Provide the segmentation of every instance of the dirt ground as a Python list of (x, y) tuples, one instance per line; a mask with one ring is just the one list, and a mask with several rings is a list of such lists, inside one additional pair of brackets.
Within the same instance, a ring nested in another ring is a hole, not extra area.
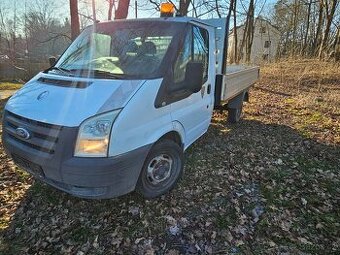
[(116, 199), (96, 201), (78, 199), (33, 180), (30, 176), (16, 167), (0, 147), (0, 254), (201, 254), (340, 254), (340, 66), (333, 63), (314, 60), (287, 60), (279, 63), (267, 65), (262, 68), (262, 78), (251, 90), (249, 103), (245, 103), (243, 120), (235, 125), (226, 125), (226, 113), (215, 112), (212, 124), (208, 132), (186, 152), (186, 163), (184, 177), (172, 192), (160, 198), (148, 201), (133, 193)]

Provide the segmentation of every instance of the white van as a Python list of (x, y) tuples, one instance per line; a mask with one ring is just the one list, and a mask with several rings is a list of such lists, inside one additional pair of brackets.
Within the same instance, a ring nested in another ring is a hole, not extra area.
[(222, 68), (223, 39), (225, 34), (224, 19), (204, 21), (191, 18), (165, 18), (129, 20), (99, 23), (84, 30), (52, 67), (34, 77), (21, 89), (11, 97), (5, 107), (3, 123), (3, 143), (7, 152), (13, 159), (15, 163), (29, 172), (37, 178), (59, 189), (79, 197), (88, 198), (108, 198), (123, 195), (136, 189), (147, 198), (158, 197), (173, 188), (183, 171), (184, 151), (195, 141), (206, 132), (210, 124), (214, 107), (220, 107), (223, 103), (229, 111), (229, 121), (234, 122), (238, 121), (241, 114), (243, 100), (248, 99), (248, 89), (259, 77), (259, 68), (232, 68), (230, 73)]

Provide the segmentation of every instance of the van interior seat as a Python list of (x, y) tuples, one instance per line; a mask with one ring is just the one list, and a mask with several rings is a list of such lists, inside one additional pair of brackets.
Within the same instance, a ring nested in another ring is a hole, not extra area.
[(154, 55), (152, 56), (156, 55), (157, 51), (156, 45), (152, 42), (151, 41), (147, 41), (143, 43), (142, 44), (139, 48), (138, 51), (138, 55)]

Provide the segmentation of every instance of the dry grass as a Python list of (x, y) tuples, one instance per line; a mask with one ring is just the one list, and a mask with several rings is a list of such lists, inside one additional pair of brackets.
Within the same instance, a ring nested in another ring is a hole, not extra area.
[[(340, 67), (339, 63), (321, 61), (312, 59), (313, 60), (293, 60), (283, 61), (273, 64), (269, 64), (262, 67), (261, 72), (263, 78), (256, 87), (263, 92), (275, 92), (273, 93), (261, 93), (258, 97), (263, 103), (263, 107), (280, 107), (285, 109), (284, 114), (286, 118), (279, 118), (280, 121), (299, 130), (309, 137), (318, 139), (322, 142), (340, 144)], [(272, 118), (274, 114), (267, 116)]]
[(0, 82), (0, 91), (3, 90), (16, 90), (20, 89), (23, 85), (22, 83), (12, 82)]

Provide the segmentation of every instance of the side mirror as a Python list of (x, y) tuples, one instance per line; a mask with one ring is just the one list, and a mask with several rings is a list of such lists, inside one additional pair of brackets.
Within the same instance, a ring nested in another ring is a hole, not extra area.
[(187, 88), (194, 93), (196, 93), (200, 91), (202, 87), (203, 83), (203, 74), (204, 70), (203, 63), (197, 62), (192, 62), (192, 61), (188, 63), (186, 68), (185, 79), (184, 81)]
[(49, 58), (49, 63), (51, 67), (55, 65), (54, 64), (56, 63), (56, 57), (52, 56), (50, 57)]

